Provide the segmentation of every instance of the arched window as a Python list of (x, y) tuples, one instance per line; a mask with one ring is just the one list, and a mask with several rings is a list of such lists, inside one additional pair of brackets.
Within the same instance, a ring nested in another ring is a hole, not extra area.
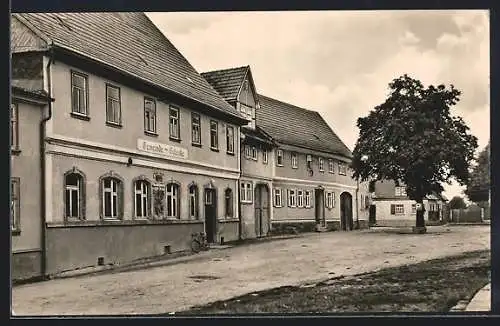
[(175, 183), (172, 182), (167, 184), (166, 189), (166, 217), (169, 218), (180, 218), (179, 211), (179, 185)]
[(100, 178), (101, 198), (101, 217), (104, 219), (119, 219), (123, 217), (123, 182), (121, 178), (115, 173), (111, 172)]
[(85, 178), (83, 173), (74, 168), (64, 174), (64, 186), (65, 190), (64, 194), (65, 210), (65, 218), (68, 220), (81, 219), (85, 218), (84, 214), (85, 200)]
[(225, 216), (228, 217), (233, 217), (233, 194), (232, 189), (228, 188), (225, 191)]
[(191, 184), (188, 189), (189, 189), (189, 214), (191, 218), (199, 218), (198, 209), (199, 204), (198, 203), (199, 194), (198, 193), (198, 189), (197, 185), (193, 184)]
[(145, 219), (151, 217), (151, 184), (146, 179), (142, 178), (134, 181), (134, 217), (141, 219)]

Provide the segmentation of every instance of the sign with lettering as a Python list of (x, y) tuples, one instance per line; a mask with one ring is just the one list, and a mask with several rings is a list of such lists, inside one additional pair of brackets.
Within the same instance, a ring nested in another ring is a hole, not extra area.
[(153, 142), (147, 140), (139, 139), (137, 141), (137, 148), (141, 151), (159, 155), (174, 159), (187, 159), (188, 155), (188, 151), (184, 148), (179, 147), (171, 145)]

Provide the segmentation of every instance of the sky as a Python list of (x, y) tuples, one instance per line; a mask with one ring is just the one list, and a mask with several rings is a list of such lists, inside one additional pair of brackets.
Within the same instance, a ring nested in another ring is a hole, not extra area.
[[(415, 11), (311, 11), (147, 13), (148, 16), (199, 72), (250, 65), (257, 90), (261, 94), (312, 110), (320, 112), (330, 126), (352, 151), (358, 138), (357, 118), (365, 116), (377, 105), (383, 103), (388, 93), (388, 82), (406, 73), (426, 84), (452, 84), (462, 92), (461, 101), (451, 110), (452, 114), (463, 117), (474, 136), (478, 137), (479, 151), (486, 146), (490, 136), (489, 61), (489, 11), (475, 10), (461, 10)], [(447, 198), (462, 194), (463, 188), (454, 181), (451, 185), (444, 185)]]

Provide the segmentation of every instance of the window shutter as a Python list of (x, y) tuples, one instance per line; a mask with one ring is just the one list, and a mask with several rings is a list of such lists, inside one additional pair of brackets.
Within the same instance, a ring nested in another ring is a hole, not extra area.
[(291, 202), (290, 191), (291, 190), (287, 189), (287, 206), (290, 207), (291, 207)]
[(324, 205), (327, 209), (328, 207), (328, 198), (326, 190), (324, 193)]
[(395, 205), (393, 204), (391, 204), (391, 209), (390, 207), (391, 213), (391, 215), (395, 215)]

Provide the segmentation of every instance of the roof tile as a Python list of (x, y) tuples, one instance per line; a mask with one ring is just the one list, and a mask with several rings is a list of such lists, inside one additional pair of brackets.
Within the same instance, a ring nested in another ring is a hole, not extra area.
[(232, 68), (214, 71), (200, 73), (224, 99), (228, 101), (234, 101), (236, 100), (241, 86), (248, 70), (250, 66), (244, 66), (242, 67)]
[(268, 97), (259, 94), (260, 109), (256, 111), (256, 124), (260, 127), (275, 140), (281, 143), (340, 155), (345, 157), (352, 158), (352, 153), (348, 148), (329, 126), (323, 118), (318, 112), (309, 110)]
[(58, 46), (81, 53), (90, 58), (97, 60), (173, 92), (229, 114), (241, 118), (239, 112), (223, 99), (149, 19), (144, 13), (131, 12), (127, 13), (29, 13), (15, 14), (23, 17)]

